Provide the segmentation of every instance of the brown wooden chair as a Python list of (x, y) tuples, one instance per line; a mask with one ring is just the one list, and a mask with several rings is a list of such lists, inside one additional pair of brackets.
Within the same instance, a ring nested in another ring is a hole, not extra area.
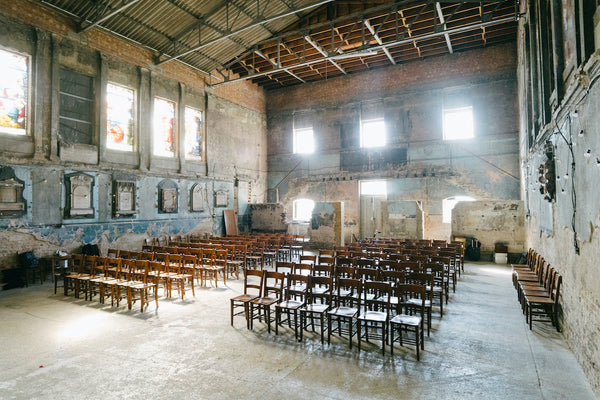
[(357, 322), (357, 328), (358, 348), (360, 352), (363, 335), (363, 326), (364, 328), (364, 337), (367, 342), (371, 339), (379, 339), (381, 342), (381, 348), (382, 354), (385, 354), (385, 345), (387, 340), (389, 317), (390, 319), (391, 305), (390, 301), (392, 294), (392, 287), (389, 282), (363, 281), (361, 291), (361, 308)]
[[(324, 332), (326, 328), (325, 321), (326, 314), (331, 304), (331, 299), (334, 286), (334, 278), (332, 277), (310, 275), (308, 280), (307, 303), (299, 309), (300, 315), (300, 342), (303, 338), (303, 332), (310, 326), (315, 333), (315, 316), (320, 322), (320, 329), (321, 343), (324, 344)], [(310, 319), (310, 323), (306, 322)]]
[[(396, 298), (398, 298), (397, 313), (390, 321), (390, 342), (391, 354), (393, 354), (395, 342), (399, 342), (400, 346), (404, 346), (404, 342), (415, 344), (416, 350), (417, 360), (420, 360), (420, 350), (424, 350), (424, 331), (423, 327), (424, 315), (426, 310), (425, 303), (427, 300), (426, 288), (422, 285), (406, 284), (398, 284), (395, 289)], [(414, 332), (414, 338), (411, 338), (407, 333)], [(420, 299), (420, 305), (415, 301)]]
[[(234, 316), (244, 314), (247, 324), (247, 329), (250, 329), (249, 308), (249, 302), (262, 296), (264, 274), (263, 271), (251, 269), (252, 270), (247, 270), (244, 276), (244, 293), (230, 299), (231, 319), (231, 326), (233, 326)], [(242, 307), (244, 310), (236, 313), (234, 309)]]
[(554, 284), (550, 293), (548, 296), (538, 296), (534, 295), (530, 296), (524, 296), (525, 300), (526, 320), (529, 324), (530, 330), (532, 329), (533, 316), (548, 315), (552, 323), (560, 333), (560, 328), (558, 318), (558, 314), (560, 291), (562, 280), (562, 276), (558, 274), (554, 280)]
[(341, 337), (348, 336), (349, 348), (352, 348), (352, 338), (356, 332), (356, 317), (360, 309), (362, 282), (358, 279), (336, 278), (336, 294), (333, 301), (335, 305), (327, 312), (328, 342), (330, 345), (331, 335), (336, 333)]
[(249, 302), (250, 308), (250, 329), (253, 329), (254, 313), (255, 306), (258, 310), (257, 317), (260, 321), (264, 317), (266, 321), (269, 334), (271, 331), (271, 323), (277, 319), (275, 318), (271, 318), (271, 310), (273, 305), (279, 303), (283, 297), (283, 288), (285, 275), (282, 273), (274, 271), (264, 271), (263, 286), (262, 296), (252, 300)]
[[(299, 326), (298, 310), (305, 305), (306, 299), (306, 290), (298, 291), (293, 289), (297, 287), (307, 288), (309, 276), (290, 273), (287, 276), (287, 282), (283, 300), (275, 305), (275, 334), (278, 334), (278, 327), (283, 325), (286, 321), (289, 328), (290, 328), (293, 321), (294, 327), (295, 338), (298, 339), (298, 324)], [(281, 318), (282, 314), (286, 314), (287, 318), (283, 319)]]

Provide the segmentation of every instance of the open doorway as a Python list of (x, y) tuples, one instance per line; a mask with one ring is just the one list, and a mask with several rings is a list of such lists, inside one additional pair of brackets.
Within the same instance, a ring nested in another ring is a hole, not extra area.
[(381, 202), (387, 200), (387, 181), (383, 180), (372, 180), (368, 181), (360, 181), (359, 185), (360, 207), (360, 238), (375, 237), (382, 231), (382, 217)]

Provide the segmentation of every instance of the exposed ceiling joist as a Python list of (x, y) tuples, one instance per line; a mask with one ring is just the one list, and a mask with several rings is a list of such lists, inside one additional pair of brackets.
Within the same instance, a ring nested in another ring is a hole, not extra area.
[[(358, 56), (364, 55), (365, 51), (374, 51), (395, 46), (414, 43), (418, 41), (423, 41), (443, 36), (446, 34), (457, 34), (483, 28), (502, 24), (515, 21), (515, 17), (511, 16), (495, 20), (473, 24), (465, 26), (449, 29), (445, 29), (440, 31), (399, 40), (381, 45), (377, 44), (358, 51), (346, 53), (346, 55), (354, 54)], [(339, 55), (332, 56), (326, 55), (320, 58), (284, 67), (287, 69), (293, 69), (311, 65), (325, 61), (331, 61), (336, 59)], [(268, 75), (283, 70), (283, 68), (275, 68), (275, 69), (247, 76), (241, 77), (217, 84), (216, 85), (256, 78), (262, 76)]]

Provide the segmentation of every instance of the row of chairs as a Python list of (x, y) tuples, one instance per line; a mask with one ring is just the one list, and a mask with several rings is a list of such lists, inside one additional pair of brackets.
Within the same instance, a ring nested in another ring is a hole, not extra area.
[(389, 342), (392, 354), (395, 342), (414, 344), (419, 358), (419, 350), (424, 348), (424, 323), (429, 337), (431, 324), (432, 288), (435, 284), (433, 274), (421, 273), (406, 273), (399, 271), (373, 271), (376, 275), (360, 275), (365, 272), (353, 267), (338, 267), (319, 265), (312, 266), (307, 275), (303, 264), (295, 264), (301, 268), (293, 268), (289, 273), (267, 270), (247, 270), (244, 282), (244, 293), (230, 300), (232, 327), (235, 315), (245, 315), (248, 330), (252, 329), (255, 319), (266, 321), (268, 333), (274, 323), (276, 335), (281, 326), (293, 327), (296, 340), (303, 340), (304, 331), (318, 327), (322, 344), (326, 333), (329, 344), (332, 334), (347, 338), (351, 349), (353, 336), (357, 337), (359, 350), (363, 340), (380, 339), (383, 354)]
[(517, 292), (517, 296), (530, 328), (531, 330), (534, 317), (547, 316), (558, 331), (560, 331), (558, 315), (560, 291), (562, 283), (562, 276), (544, 260), (542, 256), (530, 248), (527, 254), (526, 264), (512, 264), (513, 274), (512, 273), (513, 284)]
[(170, 297), (173, 287), (183, 291), (185, 282), (191, 282), (193, 292), (193, 284), (192, 275), (188, 271), (159, 262), (140, 259), (128, 259), (83, 255), (75, 254), (73, 258), (72, 270), (64, 272), (64, 294), (68, 295), (70, 290), (74, 292), (75, 298), (79, 298), (80, 292), (84, 292), (86, 300), (91, 300), (97, 295), (100, 303), (104, 304), (106, 299), (110, 297), (112, 306), (119, 306), (122, 299), (126, 299), (129, 310), (136, 301), (140, 301), (140, 310), (143, 312), (153, 298), (158, 309), (158, 288), (162, 285), (165, 295)]
[(152, 261), (159, 261), (164, 263), (177, 264), (188, 264), (192, 265), (196, 271), (195, 278), (201, 286), (206, 286), (207, 282), (211, 282), (216, 287), (218, 287), (218, 278), (221, 276), (225, 285), (228, 276), (239, 278), (239, 271), (244, 262), (238, 259), (235, 252), (230, 254), (227, 249), (203, 248), (185, 248), (165, 246), (148, 246), (144, 245), (142, 251), (129, 251), (125, 250), (109, 249), (107, 254), (111, 257), (117, 257), (127, 259), (146, 259)]

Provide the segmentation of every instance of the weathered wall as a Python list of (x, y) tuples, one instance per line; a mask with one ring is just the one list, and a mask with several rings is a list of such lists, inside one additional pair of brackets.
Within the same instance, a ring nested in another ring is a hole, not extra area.
[(474, 237), (481, 242), (481, 251), (483, 258), (491, 259), (495, 244), (500, 243), (507, 245), (509, 253), (522, 253), (525, 249), (525, 233), (524, 206), (522, 201), (476, 201), (472, 202), (459, 202), (452, 211), (452, 236)]
[[(273, 91), (267, 92), (268, 122), (268, 187), (273, 188), (278, 184), (280, 199), (290, 213), (293, 199), (305, 197), (318, 201), (343, 201), (345, 205), (345, 241), (349, 243), (352, 232), (358, 236), (360, 228), (358, 181), (365, 179), (388, 179), (388, 201), (405, 200), (422, 201), (425, 214), (425, 237), (450, 238), (450, 224), (442, 224), (442, 199), (457, 195), (467, 195), (479, 199), (519, 199), (518, 128), (516, 93), (516, 51), (514, 43), (495, 46), (391, 67)], [(473, 140), (449, 142), (442, 141), (442, 108), (444, 101), (458, 100), (473, 104), (476, 136)], [(385, 148), (368, 150), (358, 147), (360, 114), (374, 107), (382, 110), (388, 129), (388, 144)], [(316, 152), (309, 156), (292, 154), (292, 126), (300, 121), (313, 123)]]
[[(532, 89), (531, 51), (536, 48), (529, 40), (527, 21), (521, 21), (519, 35), (519, 100), (521, 104), (521, 147), (523, 186), (526, 214), (526, 230), (528, 246), (539, 252), (563, 277), (560, 301), (560, 325), (569, 344), (596, 392), (600, 395), (600, 270), (598, 263), (600, 256), (600, 237), (597, 233), (600, 226), (600, 197), (597, 189), (600, 183), (600, 86), (598, 77), (600, 73), (600, 52), (597, 45), (595, 54), (587, 57), (578, 65), (574, 52), (566, 52), (564, 61), (565, 71), (563, 92), (548, 123), (534, 126), (532, 118), (539, 121), (540, 116), (531, 114), (532, 104), (537, 105), (530, 95), (539, 93), (541, 84), (536, 80)], [(540, 186), (538, 168), (546, 159), (545, 148), (548, 141), (555, 154), (553, 162), (556, 169), (556, 198), (551, 202), (544, 199), (539, 190)], [(563, 46), (571, 50), (580, 46), (573, 33), (574, 1), (563, 1), (563, 26), (553, 27), (565, 36)], [(523, 12), (527, 11), (530, 2), (522, 2)], [(592, 19), (592, 13), (586, 13), (585, 18)], [(550, 101), (557, 102), (555, 96)]]
[(310, 238), (309, 247), (315, 249), (333, 249), (334, 246), (339, 246), (343, 245), (342, 239), (343, 237), (344, 204), (340, 202), (332, 202), (328, 203), (322, 202), (317, 202), (313, 210), (310, 227), (308, 233)]
[(385, 237), (407, 238), (414, 239), (424, 239), (424, 213), (418, 202), (412, 201), (391, 201), (382, 203), (382, 221), (383, 229), (381, 235)]
[[(24, 185), (23, 198), (27, 206), (24, 215), (0, 217), (0, 269), (16, 265), (16, 252), (34, 249), (39, 257), (60, 249), (73, 250), (85, 243), (97, 243), (102, 247), (140, 248), (144, 237), (195, 232), (223, 233), (223, 209), (237, 207), (240, 229), (248, 229), (248, 204), (265, 201), (266, 187), (266, 133), (265, 96), (263, 90), (248, 82), (241, 82), (218, 89), (209, 88), (209, 77), (177, 62), (155, 67), (152, 52), (102, 31), (93, 29), (76, 35), (76, 25), (58, 12), (33, 2), (0, 0), (0, 47), (29, 56), (28, 136), (0, 135), (0, 168), (9, 168)], [(205, 155), (201, 161), (183, 157), (183, 125), (176, 127), (178, 152), (173, 159), (152, 156), (152, 102), (155, 95), (177, 102), (178, 109), (189, 106), (203, 111)], [(62, 135), (58, 119), (59, 95), (58, 72), (62, 66), (94, 78), (96, 97), (94, 109), (94, 136), (91, 144), (81, 145), (71, 143)], [(135, 89), (135, 150), (130, 153), (106, 149), (105, 102), (102, 93), (107, 81)], [(66, 216), (67, 194), (65, 187), (65, 175), (81, 171), (93, 177), (93, 216), (83, 219)], [(113, 182), (124, 177), (135, 182), (135, 213), (129, 217), (116, 216), (113, 210)], [(173, 180), (178, 190), (177, 213), (160, 213), (158, 184), (165, 179)], [(191, 202), (193, 185), (200, 185), (204, 207), (193, 212)], [(217, 190), (227, 194), (227, 206), (216, 207), (214, 195)]]
[(250, 226), (252, 231), (263, 232), (278, 232), (282, 233), (287, 231), (287, 216), (283, 207), (280, 203), (263, 203), (259, 204), (250, 204)]

